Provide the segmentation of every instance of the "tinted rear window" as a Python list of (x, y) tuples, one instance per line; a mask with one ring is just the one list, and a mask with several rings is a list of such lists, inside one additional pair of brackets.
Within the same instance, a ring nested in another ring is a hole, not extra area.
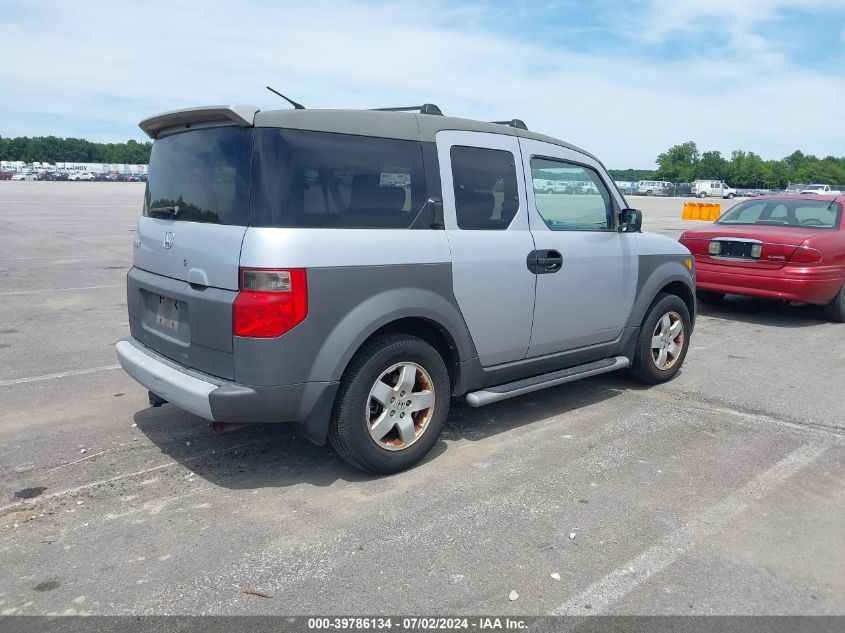
[(255, 133), (255, 157), (253, 163), (252, 206), (252, 224), (256, 226), (348, 228), (409, 228), (420, 215), (426, 200), (426, 185), (421, 146), (419, 142), (319, 132), (271, 128), (256, 128)]
[(768, 225), (830, 229), (839, 227), (842, 214), (842, 206), (836, 202), (799, 199), (789, 200), (779, 200), (758, 200), (741, 203), (732, 208), (720, 217), (717, 224)]
[[(178, 220), (246, 226), (249, 222), (249, 169), (253, 129), (229, 126), (199, 129), (176, 134), (156, 140), (153, 146), (149, 167), (144, 209), (144, 216), (165, 217)], [(174, 206), (179, 208), (174, 218)]]

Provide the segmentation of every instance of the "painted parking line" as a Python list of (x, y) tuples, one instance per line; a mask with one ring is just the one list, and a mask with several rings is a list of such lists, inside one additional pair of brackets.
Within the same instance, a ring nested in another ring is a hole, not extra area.
[(0, 381), (0, 387), (10, 386), (59, 379), (74, 376), (84, 375), (121, 368), (119, 364), (105, 366), (55, 373), (38, 376), (22, 378)]
[(830, 443), (819, 445), (804, 445), (778, 462), (773, 467), (759, 475), (739, 490), (692, 519), (687, 524), (670, 534), (659, 543), (626, 562), (579, 594), (566, 601), (552, 611), (551, 615), (597, 615), (627, 595), (654, 575), (672, 564), (688, 552), (703, 539), (717, 532), (744, 511), (752, 504), (778, 488), (800, 470), (816, 460), (829, 448)]
[(20, 291), (0, 292), (0, 296), (21, 295), (55, 292), (77, 291), (124, 287), (126, 284), (112, 284), (110, 285), (106, 285), (82, 287), (76, 287), (52, 289), (32, 290)]

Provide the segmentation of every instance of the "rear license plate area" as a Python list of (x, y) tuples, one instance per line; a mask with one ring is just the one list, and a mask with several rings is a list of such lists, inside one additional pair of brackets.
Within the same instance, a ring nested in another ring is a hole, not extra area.
[(143, 325), (146, 330), (173, 341), (185, 344), (189, 343), (189, 304), (184, 301), (142, 289), (141, 295), (144, 308)]
[(178, 300), (163, 296), (159, 296), (159, 303), (156, 317), (158, 325), (163, 329), (177, 332), (179, 328), (180, 318), (180, 305)]
[(753, 244), (748, 242), (734, 241), (720, 241), (721, 247), (720, 255), (723, 257), (750, 259), (758, 259), (752, 256), (752, 250)]

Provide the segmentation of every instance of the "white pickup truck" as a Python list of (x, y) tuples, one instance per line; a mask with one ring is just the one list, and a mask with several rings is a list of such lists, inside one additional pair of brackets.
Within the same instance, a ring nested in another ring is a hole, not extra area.
[(812, 184), (800, 191), (801, 194), (822, 195), (840, 195), (843, 191), (832, 189), (830, 185), (822, 184)]

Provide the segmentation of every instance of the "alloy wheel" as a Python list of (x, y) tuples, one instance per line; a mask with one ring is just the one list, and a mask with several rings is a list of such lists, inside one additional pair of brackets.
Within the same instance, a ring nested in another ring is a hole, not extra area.
[(651, 344), (651, 354), (656, 367), (662, 371), (670, 369), (678, 361), (684, 346), (685, 333), (683, 320), (677, 312), (671, 311), (662, 316), (658, 321), (653, 332)]
[(432, 378), (422, 366), (412, 362), (403, 362), (392, 365), (380, 375), (371, 388), (367, 402), (366, 417), (371, 438), (382, 448), (393, 451), (403, 450), (414, 444), (425, 432), (434, 413), (435, 397)]

